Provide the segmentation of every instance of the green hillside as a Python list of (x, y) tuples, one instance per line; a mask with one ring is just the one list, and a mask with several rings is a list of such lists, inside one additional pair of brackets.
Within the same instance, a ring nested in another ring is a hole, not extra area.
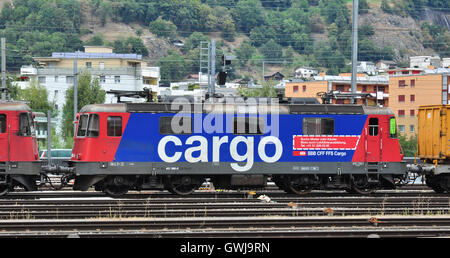
[[(351, 0), (277, 0), (273, 1), (257, 0), (116, 0), (13, 0), (5, 3), (0, 14), (0, 36), (7, 38), (7, 65), (9, 70), (17, 70), (24, 64), (32, 63), (33, 56), (47, 56), (56, 51), (68, 51), (83, 50), (82, 46), (88, 44), (100, 44), (113, 46), (116, 53), (141, 53), (145, 58), (149, 56), (149, 52), (141, 36), (145, 29), (166, 42), (179, 38), (186, 44), (180, 49), (173, 47), (164, 58), (152, 61), (162, 67), (162, 79), (166, 81), (177, 81), (187, 74), (198, 72), (199, 40), (212, 37), (218, 38), (219, 54), (223, 51), (236, 55), (237, 59), (233, 65), (233, 77), (248, 76), (255, 77), (255, 67), (261, 67), (262, 60), (279, 62), (285, 62), (284, 69), (290, 69), (298, 65), (321, 67), (330, 74), (349, 71), (348, 63), (351, 55)], [(420, 14), (426, 7), (445, 12), (450, 12), (450, 2), (446, 0), (360, 0), (360, 14), (364, 15), (373, 9), (391, 15), (419, 19)], [(377, 30), (369, 23), (360, 25), (359, 42), (359, 60), (373, 61), (394, 59), (407, 50), (394, 48), (389, 44), (376, 45), (372, 39)], [(450, 33), (446, 28), (421, 22), (420, 31), (411, 30), (410, 34), (418, 37), (424, 46), (443, 56), (450, 56)], [(91, 35), (90, 27), (82, 27), (83, 21), (92, 16), (99, 18), (101, 27), (111, 23), (138, 24), (142, 29), (137, 30), (135, 35), (109, 41), (104, 39), (103, 35)]]

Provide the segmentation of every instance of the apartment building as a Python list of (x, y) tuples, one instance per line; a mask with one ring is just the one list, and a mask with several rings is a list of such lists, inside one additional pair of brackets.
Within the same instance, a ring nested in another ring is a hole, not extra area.
[(389, 81), (389, 91), (390, 96), (389, 105), (397, 118), (398, 129), (400, 133), (405, 135), (408, 137), (415, 135), (418, 127), (417, 114), (420, 105), (450, 104), (450, 96), (449, 92), (450, 80), (450, 69), (442, 69), (426, 70), (420, 74), (396, 75), (390, 76)]
[[(65, 91), (74, 85), (74, 60), (76, 60), (77, 66), (77, 74), (81, 74), (85, 72), (89, 72), (93, 78), (98, 78), (102, 89), (106, 91), (113, 90), (122, 90), (137, 91), (141, 90), (145, 87), (151, 88), (158, 87), (160, 78), (159, 67), (148, 67), (146, 63), (142, 60), (142, 56), (137, 54), (123, 54), (113, 53), (113, 48), (102, 46), (85, 46), (85, 52), (55, 52), (49, 57), (34, 57), (33, 59), (39, 63), (38, 67), (28, 66), (21, 67), (21, 77), (25, 80), (15, 83), (22, 88), (26, 88), (31, 80), (35, 80), (40, 84), (47, 88), (49, 101), (55, 103), (55, 107), (59, 112), (58, 121), (61, 117), (62, 111), (65, 101)], [(113, 103), (117, 101), (113, 95), (107, 94), (106, 96), (105, 103)]]
[[(317, 93), (322, 92), (338, 91), (344, 93), (351, 92), (351, 74), (341, 74), (338, 76), (322, 75), (318, 76), (314, 76), (314, 80), (310, 81), (294, 80), (286, 82), (285, 91), (285, 96), (289, 98), (300, 98), (311, 97), (316, 98), (320, 101), (322, 100), (317, 95)], [(357, 104), (363, 104), (367, 101), (367, 105), (376, 105), (389, 106), (389, 85), (387, 76), (368, 76), (365, 74), (358, 74), (357, 81), (357, 86), (356, 93), (369, 93), (370, 97), (366, 99), (357, 99)], [(350, 104), (350, 99), (336, 99), (331, 101), (334, 104)]]

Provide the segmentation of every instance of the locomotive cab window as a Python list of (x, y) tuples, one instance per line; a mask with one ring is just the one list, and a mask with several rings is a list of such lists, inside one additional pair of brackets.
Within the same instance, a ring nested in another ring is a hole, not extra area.
[(193, 122), (191, 117), (184, 116), (182, 117), (177, 116), (174, 116), (170, 117), (160, 117), (159, 120), (159, 130), (160, 134), (164, 135), (181, 134), (192, 134), (193, 130)]
[(19, 116), (19, 135), (22, 136), (31, 136), (34, 132), (34, 127), (33, 120), (30, 113), (21, 113)]
[(233, 119), (233, 134), (241, 135), (261, 135), (265, 133), (265, 121), (263, 118), (257, 117), (236, 117), (234, 118)]
[(303, 119), (303, 135), (333, 135), (334, 133), (334, 127), (335, 127), (333, 118), (316, 118), (306, 117), (304, 118)]
[(90, 137), (95, 137), (99, 136), (99, 116), (96, 114), (83, 114), (85, 115), (81, 115), (79, 120), (77, 136), (81, 137), (85, 136)]
[(96, 114), (91, 114), (89, 117), (88, 127), (87, 136), (90, 137), (95, 137), (99, 136), (99, 116)]
[(369, 121), (369, 135), (372, 136), (377, 136), (378, 134), (379, 125), (379, 121), (378, 118), (370, 118)]
[(81, 115), (79, 119), (78, 126), (77, 136), (86, 136), (88, 120), (88, 115)]
[(118, 116), (111, 116), (107, 118), (107, 136), (122, 136), (122, 117)]
[(7, 122), (6, 115), (2, 114), (0, 114), (0, 133), (5, 133), (6, 131), (7, 125), (6, 127)]

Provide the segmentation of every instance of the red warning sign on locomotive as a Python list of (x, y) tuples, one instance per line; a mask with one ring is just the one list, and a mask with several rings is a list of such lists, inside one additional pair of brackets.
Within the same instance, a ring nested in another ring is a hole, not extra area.
[(341, 149), (350, 149), (354, 150), (355, 149), (359, 139), (359, 136), (304, 136), (300, 135), (298, 136), (294, 136), (294, 149)]

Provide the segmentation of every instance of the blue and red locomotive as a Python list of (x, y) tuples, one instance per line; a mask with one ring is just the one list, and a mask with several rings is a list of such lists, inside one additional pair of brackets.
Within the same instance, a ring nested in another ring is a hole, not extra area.
[(308, 193), (313, 189), (344, 189), (350, 192), (369, 193), (376, 189), (393, 188), (406, 177), (406, 169), (397, 135), (394, 114), (387, 108), (356, 105), (300, 104), (282, 104), (228, 100), (221, 103), (192, 103), (188, 101), (165, 103), (126, 103), (90, 105), (83, 107), (78, 115), (77, 128), (70, 166), (74, 169), (75, 182), (74, 189), (85, 190), (92, 186), (111, 195), (121, 195), (130, 190), (153, 189), (166, 189), (173, 193), (184, 195), (192, 193), (208, 177), (217, 188), (264, 187), (269, 177), (286, 192), (300, 194)]

